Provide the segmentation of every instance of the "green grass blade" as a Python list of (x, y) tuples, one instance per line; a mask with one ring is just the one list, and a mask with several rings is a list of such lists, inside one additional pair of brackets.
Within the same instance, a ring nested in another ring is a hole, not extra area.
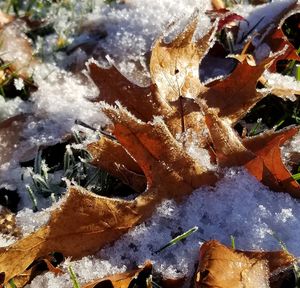
[(231, 244), (233, 249), (236, 249), (235, 240), (234, 236), (232, 235), (230, 236), (231, 240)]
[(300, 65), (298, 64), (296, 65), (296, 69), (295, 76), (297, 81), (300, 81)]
[(184, 240), (185, 239), (198, 230), (198, 227), (196, 226), (192, 228), (180, 235), (171, 240), (171, 241), (156, 251), (155, 252), (155, 253), (159, 253), (169, 247), (174, 245), (180, 241)]
[(33, 208), (32, 206), (32, 210), (35, 212), (38, 211), (37, 200), (33, 191), (29, 185), (26, 185), (26, 189), (32, 202)]
[(292, 177), (293, 179), (297, 181), (300, 180), (300, 173), (295, 173), (297, 174), (293, 174)]
[(80, 286), (75, 273), (71, 265), (69, 267), (68, 265), (68, 270), (70, 275), (71, 281), (72, 279), (73, 287), (76, 288), (80, 288)]
[(16, 284), (15, 284), (13, 279), (11, 279), (10, 281), (9, 279), (9, 284), (11, 288), (17, 288)]

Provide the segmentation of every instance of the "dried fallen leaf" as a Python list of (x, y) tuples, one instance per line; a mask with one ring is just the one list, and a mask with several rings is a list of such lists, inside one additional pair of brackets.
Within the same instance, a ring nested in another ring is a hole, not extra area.
[(286, 191), (292, 196), (296, 198), (300, 198), (300, 187), (299, 183), (292, 178), (291, 174), (282, 162), (280, 146), (286, 141), (296, 134), (300, 129), (293, 127), (280, 134), (269, 142), (262, 148), (256, 151), (255, 150), (256, 157), (245, 165), (249, 172), (253, 175), (260, 181), (275, 191)]
[(34, 67), (38, 61), (34, 57), (32, 48), (30, 40), (28, 39), (22, 31), (23, 21), (19, 20), (16, 20), (3, 26), (0, 30), (0, 51), (1, 59), (5, 62), (10, 64), (10, 68), (17, 73), (17, 74), (25, 79), (31, 76), (33, 72)]
[(105, 102), (112, 105), (117, 101), (123, 105), (134, 115), (138, 118), (144, 121), (151, 121), (155, 115), (163, 116), (165, 121), (171, 132), (174, 136), (190, 129), (202, 133), (203, 127), (203, 116), (199, 107), (191, 98), (195, 98), (204, 87), (200, 82), (198, 75), (199, 63), (205, 55), (213, 41), (215, 33), (216, 27), (214, 26), (200, 39), (195, 44), (192, 40), (198, 21), (198, 13), (194, 13), (190, 19), (190, 21), (185, 30), (169, 43), (165, 43), (161, 37), (156, 41), (152, 50), (150, 62), (150, 69), (152, 84), (148, 87), (141, 87), (131, 82), (126, 78), (113, 66), (109, 68), (102, 68), (93, 62), (89, 64), (89, 70), (91, 77), (100, 90), (100, 94), (97, 100)]
[[(113, 104), (117, 101), (121, 102), (125, 106), (126, 106), (131, 113), (143, 120), (148, 121), (152, 119), (152, 115), (158, 111), (158, 108), (153, 105), (157, 101), (152, 97), (156, 94), (151, 92), (155, 87), (141, 87), (131, 82), (124, 76), (119, 72), (116, 67), (112, 65), (110, 68), (106, 69), (102, 68), (95, 62), (91, 62), (88, 67), (89, 67), (89, 72), (92, 79), (99, 88), (100, 92), (99, 98), (94, 101), (104, 101), (109, 104)], [(143, 102), (143, 105), (140, 103)]]
[(240, 138), (235, 130), (231, 126), (231, 122), (227, 119), (222, 119), (217, 116), (214, 110), (208, 109), (205, 115), (206, 124), (209, 130), (210, 135), (215, 154), (219, 165), (224, 166), (239, 166), (244, 164), (253, 159), (256, 156), (244, 146)]
[(276, 59), (269, 69), (272, 72), (276, 72), (276, 65), (277, 61), (282, 60), (295, 60), (300, 61), (300, 56), (297, 54), (296, 49), (288, 40), (284, 33), (283, 33), (281, 28), (279, 28), (270, 36), (270, 41), (269, 39), (268, 44), (272, 47), (273, 51), (280, 51), (284, 49), (286, 46), (286, 49), (284, 53)]
[(22, 130), (26, 119), (26, 115), (22, 114), (20, 114), (7, 119), (1, 122), (0, 123), (0, 166), (5, 163), (9, 161), (13, 155), (16, 148), (20, 140)]
[(0, 11), (0, 29), (5, 25), (13, 21), (14, 19), (14, 17), (5, 13), (2, 11)]
[(96, 251), (105, 245), (117, 239), (131, 228), (150, 217), (158, 203), (165, 199), (171, 199), (180, 200), (201, 185), (214, 183), (217, 179), (215, 175), (199, 165), (194, 159), (182, 150), (180, 145), (172, 136), (163, 122), (158, 119), (153, 123), (145, 123), (140, 121), (121, 106), (117, 109), (106, 105), (105, 112), (115, 121), (115, 129), (114, 133), (118, 140), (128, 152), (136, 161), (143, 171), (147, 179), (147, 190), (134, 200), (130, 201), (112, 199), (95, 195), (79, 187), (69, 187), (67, 196), (60, 208), (52, 212), (49, 223), (30, 235), (8, 247), (4, 253), (0, 254), (0, 271), (5, 273), (4, 283), (16, 275), (21, 273), (37, 258), (55, 251), (60, 252), (64, 255), (78, 258)]
[(117, 274), (100, 279), (91, 281), (91, 282), (81, 287), (84, 288), (120, 288), (128, 288), (133, 287), (148, 288), (152, 288), (151, 279), (152, 269), (152, 265), (148, 260), (142, 268), (129, 272)]
[(109, 139), (103, 136), (99, 141), (87, 145), (87, 149), (91, 154), (93, 158), (91, 164), (104, 170), (119, 179), (124, 183), (132, 187), (135, 191), (139, 192), (143, 192), (146, 188), (146, 180), (141, 169), (137, 164), (118, 142)]
[(189, 23), (179, 35), (169, 43), (165, 43), (162, 36), (155, 43), (151, 55), (150, 65), (151, 81), (157, 86), (158, 92), (163, 99), (170, 102), (176, 100), (181, 96), (191, 98), (195, 98), (205, 86), (199, 81), (199, 65), (201, 61), (214, 41), (214, 37), (216, 28), (213, 26), (210, 31), (197, 41), (195, 42), (192, 41), (194, 33), (198, 23), (198, 13), (196, 12), (191, 18)]
[(292, 196), (296, 198), (300, 198), (300, 186), (298, 182), (293, 179), (291, 174), (282, 162), (280, 146), (285, 142), (296, 134), (300, 129), (296, 127), (292, 127), (279, 132), (268, 133), (248, 139), (247, 138), (242, 140), (240, 138), (230, 125), (213, 113), (208, 111), (206, 114), (206, 121), (214, 149), (218, 162), (221, 166), (243, 166), (254, 176), (260, 181), (275, 191), (283, 191), (287, 192)]
[(21, 288), (30, 283), (34, 278), (35, 277), (46, 271), (52, 272), (56, 275), (60, 275), (64, 273), (60, 268), (55, 267), (51, 262), (55, 262), (54, 256), (50, 255), (49, 255), (41, 259), (38, 259), (35, 261), (22, 273), (13, 278), (14, 285), (18, 288)]
[(275, 62), (268, 68), (272, 72), (276, 72), (276, 65), (277, 61), (282, 60), (295, 60), (300, 61), (300, 58), (297, 52), (297, 47), (295, 48), (292, 43), (291, 43), (283, 32), (282, 27), (287, 19), (293, 15), (298, 14), (300, 13), (300, 6), (298, 3), (297, 5), (290, 6), (292, 7), (288, 10), (288, 12), (281, 20), (279, 26), (275, 29), (272, 30), (266, 38), (266, 43), (271, 47), (274, 52), (280, 51), (286, 48), (285, 52), (277, 58)]
[(200, 101), (205, 100), (206, 105), (210, 108), (216, 109), (220, 118), (226, 117), (229, 118), (232, 124), (243, 117), (253, 106), (265, 96), (256, 90), (256, 85), (258, 80), (269, 64), (272, 61), (277, 57), (277, 55), (269, 58), (256, 65), (254, 59), (249, 55), (244, 55), (240, 57), (236, 57), (239, 62), (233, 72), (227, 77), (225, 79), (217, 80), (209, 84), (208, 89), (203, 94), (199, 96)]
[(21, 236), (21, 232), (19, 228), (16, 223), (15, 214), (13, 213), (8, 209), (4, 207), (0, 206), (0, 234), (3, 234), (15, 237), (19, 237)]
[(226, 247), (216, 240), (212, 240), (202, 244), (200, 251), (200, 262), (195, 277), (194, 287), (217, 287), (221, 288), (242, 287), (247, 288), (270, 287), (270, 278), (281, 271), (290, 267), (295, 263), (296, 259), (290, 254), (284, 251), (265, 252), (255, 251), (244, 251), (236, 250)]

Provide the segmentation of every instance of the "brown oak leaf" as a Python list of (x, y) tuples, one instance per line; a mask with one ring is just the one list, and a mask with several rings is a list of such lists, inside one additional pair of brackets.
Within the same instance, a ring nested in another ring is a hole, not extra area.
[(54, 266), (53, 263), (55, 261), (52, 255), (46, 255), (48, 256), (36, 260), (22, 273), (13, 278), (13, 282), (16, 288), (21, 288), (30, 283), (36, 276), (41, 274), (45, 272), (45, 271), (49, 271), (55, 274), (56, 275), (60, 275), (64, 273), (61, 269)]
[(25, 23), (21, 20), (17, 20), (9, 22), (0, 29), (0, 43), (1, 41), (0, 52), (1, 58), (5, 63), (9, 63), (12, 70), (17, 72), (17, 74), (25, 79), (29, 78), (32, 74), (35, 66), (38, 60), (33, 56), (33, 52), (30, 40), (28, 39), (22, 31), (22, 27)]
[[(280, 146), (286, 141), (295, 135), (299, 130), (299, 128), (291, 127), (293, 128), (287, 129), (284, 133), (280, 133), (270, 141), (265, 143), (264, 147), (259, 148), (261, 149), (256, 149), (255, 153), (256, 157), (252, 160), (245, 164), (246, 169), (260, 181), (275, 191), (286, 191), (292, 196), (296, 198), (300, 198), (300, 186), (298, 182), (293, 179), (291, 174), (285, 166), (282, 160)], [(252, 147), (252, 151), (254, 150)]]
[(107, 244), (116, 240), (130, 229), (150, 217), (158, 203), (165, 199), (174, 199), (178, 201), (184, 198), (198, 187), (202, 185), (215, 183), (217, 179), (213, 172), (209, 172), (190, 156), (181, 149), (181, 145), (174, 139), (164, 122), (158, 119), (152, 123), (144, 123), (136, 118), (121, 106), (117, 108), (107, 106), (103, 108), (115, 123), (115, 135), (118, 140), (139, 165), (147, 179), (147, 190), (132, 201), (112, 199), (95, 195), (79, 187), (70, 186), (67, 195), (60, 207), (52, 212), (49, 222), (33, 233), (8, 247), (4, 253), (0, 253), (0, 271), (5, 274), (4, 284), (13, 277), (23, 272), (35, 259), (54, 251), (60, 252), (64, 255), (76, 258), (95, 252)]
[(216, 240), (212, 240), (204, 243), (201, 247), (199, 265), (195, 277), (194, 287), (217, 287), (221, 288), (242, 287), (247, 288), (266, 287), (270, 287), (270, 281), (272, 285), (272, 277), (273, 277), (280, 272), (292, 266), (296, 260), (294, 256), (284, 251), (260, 252), (262, 251), (242, 251), (226, 247)]
[(128, 185), (138, 192), (143, 192), (146, 188), (146, 180), (142, 170), (137, 164), (117, 141), (112, 140), (106, 137), (101, 137), (100, 140), (87, 145), (87, 149), (91, 154), (93, 158), (91, 164), (104, 170), (119, 179), (124, 183)]
[(277, 132), (268, 132), (258, 136), (249, 138), (241, 139), (231, 126), (209, 110), (206, 114), (206, 121), (209, 131), (212, 143), (218, 163), (222, 166), (243, 166), (254, 176), (260, 181), (275, 191), (283, 191), (287, 192), (292, 196), (296, 198), (300, 198), (300, 186), (298, 182), (293, 179), (291, 174), (285, 166), (282, 160), (280, 146), (282, 145), (299, 131), (299, 127), (293, 127)]

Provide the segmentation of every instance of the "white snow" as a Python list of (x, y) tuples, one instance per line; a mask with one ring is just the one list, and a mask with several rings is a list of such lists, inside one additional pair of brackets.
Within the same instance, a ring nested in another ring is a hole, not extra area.
[[(87, 79), (81, 79), (71, 73), (60, 70), (55, 66), (49, 64), (47, 65), (40, 65), (34, 76), (34, 80), (39, 88), (32, 96), (34, 107), (35, 116), (41, 120), (42, 124), (35, 120), (32, 125), (32, 129), (40, 129), (43, 127), (45, 135), (53, 135), (54, 138), (61, 138), (64, 134), (69, 133), (74, 124), (75, 120), (78, 119), (90, 124), (91, 126), (105, 124), (106, 122), (103, 115), (100, 111), (99, 107), (88, 99), (98, 95), (98, 89)], [(40, 130), (39, 133), (33, 133), (36, 134), (40, 134)], [(30, 130), (28, 133), (32, 133)]]
[[(276, 89), (284, 91), (289, 96), (285, 98), (287, 98), (293, 101), (297, 99), (294, 95), (295, 92), (298, 96), (300, 93), (300, 81), (298, 81), (292, 76), (284, 75), (277, 73), (271, 73), (267, 71), (266, 70), (263, 74), (267, 82), (266, 85), (266, 90), (271, 89)], [(290, 93), (287, 92), (290, 91)]]
[[(200, 33), (206, 31), (209, 26), (209, 18), (203, 13), (211, 7), (209, 0), (195, 2), (191, 0), (173, 2), (168, 0), (158, 1), (145, 1), (142, 3), (137, 0), (132, 0), (122, 7), (118, 8), (113, 8), (106, 6), (100, 10), (98, 16), (103, 24), (104, 23), (108, 36), (104, 39), (103, 47), (109, 51), (111, 57), (121, 59), (131, 57), (138, 56), (144, 53), (148, 52), (155, 38), (165, 31), (166, 25), (173, 21), (183, 21), (189, 18), (196, 7), (201, 11), (201, 24), (199, 27)], [(98, 15), (96, 9), (94, 15)]]
[(257, 7), (250, 5), (239, 5), (235, 6), (232, 10), (239, 15), (243, 16), (247, 21), (240, 21), (239, 33), (237, 39), (237, 43), (240, 43), (243, 39), (245, 40), (248, 38), (244, 36), (254, 28), (253, 32), (248, 36), (258, 33), (259, 35), (256, 45), (257, 47), (260, 43), (260, 39), (264, 36), (264, 32), (274, 28), (275, 24), (278, 20), (282, 16), (288, 12), (290, 7), (298, 1), (296, 0), (277, 0)]
[(2, 97), (0, 97), (0, 120), (3, 120), (19, 114), (26, 113), (31, 110), (30, 109), (31, 105), (28, 103), (23, 101), (18, 97), (17, 97), (13, 99), (6, 100)]
[[(34, 213), (32, 209), (26, 208), (18, 212), (18, 213), (16, 217), (17, 225), (22, 228), (22, 235), (24, 236), (28, 235), (34, 231), (39, 227), (47, 223), (49, 219), (50, 215), (49, 210), (42, 210), (35, 213)], [(53, 209), (52, 207), (51, 210)]]
[(11, 237), (0, 233), (0, 247), (6, 247), (12, 244), (17, 240), (16, 238), (11, 236)]
[(20, 91), (21, 90), (24, 88), (24, 82), (22, 78), (15, 78), (14, 81), (15, 88)]

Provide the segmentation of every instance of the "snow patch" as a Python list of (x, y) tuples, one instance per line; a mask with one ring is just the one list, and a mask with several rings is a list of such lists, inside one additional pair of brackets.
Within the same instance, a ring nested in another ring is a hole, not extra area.
[[(198, 189), (181, 204), (177, 204), (172, 200), (167, 200), (160, 204), (151, 219), (133, 229), (112, 245), (101, 250), (96, 256), (86, 257), (81, 260), (71, 263), (82, 284), (92, 278), (88, 275), (93, 272), (93, 277), (102, 277), (124, 269), (124, 265), (129, 269), (137, 265), (142, 265), (146, 259), (150, 259), (153, 263), (156, 271), (160, 272), (166, 277), (179, 277), (183, 275), (192, 276), (200, 247), (204, 240), (216, 239), (230, 246), (230, 235), (234, 236), (237, 249), (281, 250), (277, 238), (283, 241), (286, 245), (288, 250), (298, 256), (300, 255), (300, 247), (297, 232), (300, 228), (300, 207), (298, 201), (283, 193), (276, 193), (271, 191), (242, 169), (229, 169), (225, 174), (224, 178), (217, 183), (215, 187), (202, 187)], [(155, 252), (176, 236), (195, 226), (200, 228), (185, 240), (156, 254)], [(35, 279), (29, 287), (53, 287), (49, 278), (54, 281), (52, 273), (46, 273), (44, 277)], [(72, 287), (69, 278), (65, 276), (55, 277), (57, 287)]]

